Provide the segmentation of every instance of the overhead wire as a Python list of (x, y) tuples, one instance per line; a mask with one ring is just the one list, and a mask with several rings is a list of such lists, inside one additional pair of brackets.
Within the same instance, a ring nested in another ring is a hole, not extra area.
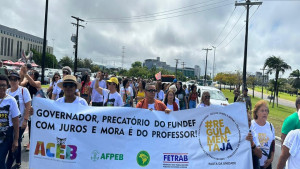
[[(226, 47), (239, 35), (241, 31), (245, 28), (246, 24), (244, 24), (242, 28), (241, 26), (241, 28), (237, 34), (223, 47), (219, 49), (222, 49)], [(251, 19), (255, 13), (256, 13), (260, 6), (260, 4), (250, 17), (249, 20), (250, 22), (251, 20)]]
[[(198, 7), (191, 8), (189, 9), (185, 9), (186, 8), (192, 7), (195, 6), (206, 3), (216, 1), (220, 1), (218, 0), (210, 0), (212, 1), (207, 1), (194, 4), (182, 7), (169, 10), (160, 12), (153, 13), (141, 15), (134, 16), (128, 17), (123, 17), (107, 18), (89, 18), (85, 19), (88, 21), (97, 20), (125, 20), (139, 18), (145, 17), (149, 16), (154, 17), (157, 15), (160, 16), (160, 14), (166, 13), (170, 13), (171, 15), (173, 12), (172, 11), (176, 11), (179, 12), (200, 8)], [(222, 2), (229, 1), (227, 0), (223, 0), (221, 1), (213, 4), (216, 4)], [(180, 10), (183, 9), (184, 9), (186, 10)], [(210, 3), (209, 5), (211, 5)], [(180, 11), (177, 11), (178, 10)]]
[(221, 34), (222, 34), (225, 29), (225, 28), (227, 25), (229, 21), (233, 15), (234, 11), (235, 13), (236, 8), (236, 6), (231, 13), (226, 23), (223, 28), (220, 32), (217, 37), (213, 42), (212, 44), (215, 44), (216, 42), (219, 38)]
[(243, 15), (246, 10), (246, 8), (242, 13), (238, 19), (235, 23), (233, 27), (232, 28), (225, 37), (217, 46), (217, 48), (223, 43), (232, 31), (235, 27)]
[(202, 12), (214, 9), (223, 7), (234, 4), (235, 3), (231, 2), (229, 3), (223, 4), (218, 6), (212, 7), (207, 9), (199, 10), (187, 13), (180, 14), (172, 16), (160, 18), (151, 19), (147, 19), (134, 21), (135, 20), (131, 21), (130, 20), (128, 21), (88, 21), (86, 22), (99, 23), (132, 23), (145, 22), (161, 20), (173, 18), (183, 16), (189, 15)]

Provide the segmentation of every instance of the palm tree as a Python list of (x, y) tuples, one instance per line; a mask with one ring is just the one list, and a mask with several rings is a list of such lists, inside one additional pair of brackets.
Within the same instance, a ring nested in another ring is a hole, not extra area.
[(298, 91), (300, 88), (300, 73), (299, 69), (295, 70), (290, 74), (290, 77), (294, 77), (293, 78), (291, 85), (296, 89), (297, 89), (297, 98), (298, 96)]
[[(267, 73), (270, 73), (275, 72), (275, 76), (274, 97), (276, 94), (277, 100), (277, 108), (278, 106), (278, 80), (279, 74), (280, 72), (284, 73), (286, 69), (291, 69), (291, 66), (289, 65), (285, 62), (279, 57), (277, 57), (273, 55), (267, 58), (264, 64), (264, 68), (268, 67), (269, 68)], [(274, 98), (272, 108), (274, 108)]]

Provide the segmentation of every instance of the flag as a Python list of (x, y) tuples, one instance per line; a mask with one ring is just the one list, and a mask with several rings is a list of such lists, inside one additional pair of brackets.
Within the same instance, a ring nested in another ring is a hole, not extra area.
[(160, 80), (161, 78), (161, 72), (159, 72), (156, 74), (155, 75), (156, 80)]

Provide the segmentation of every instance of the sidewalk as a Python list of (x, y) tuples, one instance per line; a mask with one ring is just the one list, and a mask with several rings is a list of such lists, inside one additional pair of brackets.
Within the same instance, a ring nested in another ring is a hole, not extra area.
[[(287, 100), (279, 98), (278, 97), (278, 104), (286, 106), (293, 108), (295, 108), (295, 102), (294, 102)], [(260, 98), (261, 98), (261, 92), (254, 91), (254, 96)], [(269, 101), (271, 101), (266, 97), (269, 95), (265, 94), (264, 93), (263, 98), (264, 100)], [(248, 90), (248, 94), (251, 95), (253, 94), (253, 89), (252, 91), (249, 87)], [(276, 101), (277, 99), (275, 99), (275, 103), (276, 105)]]

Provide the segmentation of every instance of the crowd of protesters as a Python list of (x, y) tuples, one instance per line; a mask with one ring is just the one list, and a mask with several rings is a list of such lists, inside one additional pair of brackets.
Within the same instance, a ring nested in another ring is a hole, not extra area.
[[(199, 107), (207, 107), (211, 105), (209, 92), (203, 92), (199, 103), (197, 85), (186, 86), (175, 80), (171, 83), (164, 83), (160, 81), (145, 80), (140, 78), (119, 78), (113, 75), (109, 77), (108, 74), (101, 71), (97, 72), (95, 79), (92, 82), (89, 74), (84, 74), (80, 82), (72, 75), (72, 71), (70, 67), (62, 67), (63, 74), (62, 79), (59, 73), (55, 73), (51, 83), (47, 91), (49, 98), (61, 103), (69, 103), (80, 104), (84, 106), (114, 106), (133, 107), (159, 111), (163, 111), (166, 113)], [(31, 99), (36, 95), (43, 92), (41, 88), (41, 84), (38, 80), (39, 74), (37, 71), (28, 69), (26, 66), (22, 66), (20, 72), (11, 72), (7, 75), (0, 75), (0, 107), (1, 113), (7, 113), (7, 118), (0, 118), (0, 169), (10, 169), (15, 161), (16, 168), (20, 168), (21, 164), (21, 148), (22, 136), (27, 126), (30, 134), (30, 114), (32, 114)], [(257, 102), (252, 110), (251, 98), (247, 94), (248, 90), (244, 89), (242, 95), (239, 95), (239, 89), (234, 90), (235, 97), (235, 101), (245, 102), (248, 114), (249, 132), (245, 139), (249, 141), (252, 151), (253, 169), (265, 168), (270, 169), (274, 158), (275, 146), (275, 130), (273, 125), (267, 121), (269, 113), (268, 104), (262, 100)], [(296, 101), (297, 111), (285, 120), (282, 129), (282, 152), (277, 168), (282, 168), (287, 164), (286, 168), (294, 168), (294, 166), (299, 166), (300, 156), (299, 152), (300, 148), (300, 97)], [(25, 147), (29, 151), (30, 144), (29, 142)]]

